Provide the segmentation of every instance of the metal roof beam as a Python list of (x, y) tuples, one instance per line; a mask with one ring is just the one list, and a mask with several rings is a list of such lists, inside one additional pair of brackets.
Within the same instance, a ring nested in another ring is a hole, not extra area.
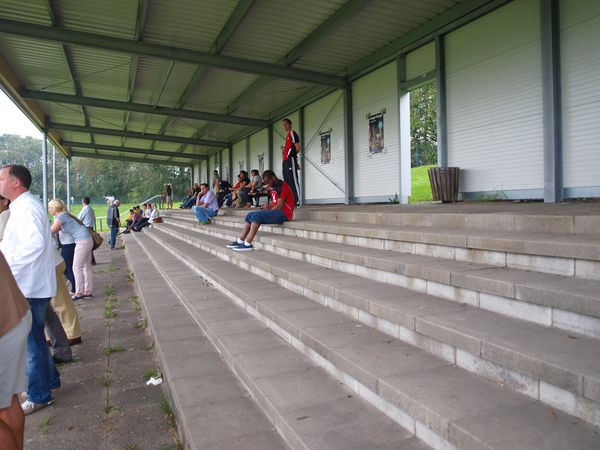
[[(211, 47), (210, 53), (219, 54), (223, 49), (249, 10), (256, 2), (256, 0), (240, 0)], [(194, 73), (186, 86), (175, 107), (183, 108), (205, 75), (208, 70), (208, 66), (199, 66)], [(158, 133), (161, 134), (165, 133), (173, 118), (168, 117), (162, 125)]]
[(129, 138), (143, 139), (157, 141), (171, 142), (183, 144), (189, 144), (201, 146), (224, 148), (229, 146), (229, 142), (200, 139), (196, 139), (170, 135), (161, 135), (116, 129), (92, 127), (82, 126), (78, 125), (64, 124), (50, 122), (48, 129), (60, 131), (68, 131), (86, 133), (114, 136)]
[[(366, 6), (369, 0), (350, 0), (322, 23), (310, 34), (277, 63), (288, 68), (309, 52), (316, 44), (327, 36), (345, 21), (349, 19), (355, 15)], [(264, 86), (274, 78), (265, 75), (258, 78), (227, 106), (224, 112), (228, 114), (234, 111), (245, 101), (253, 96)], [(211, 125), (206, 125), (199, 134), (205, 134), (209, 129)]]
[(125, 157), (114, 155), (107, 155), (92, 153), (79, 152), (73, 151), (71, 155), (73, 157), (79, 157), (96, 159), (113, 160), (123, 162), (132, 162), (152, 164), (159, 165), (166, 165), (184, 167), (189, 167), (190, 163), (189, 161), (185, 162), (162, 161), (154, 160), (132, 157)]
[[(369, 0), (350, 0), (341, 7), (333, 14), (328, 18), (277, 63), (288, 68), (308, 53), (319, 42), (331, 33), (345, 21), (351, 18), (363, 9)], [(233, 111), (245, 100), (252, 96), (273, 78), (269, 76), (262, 76), (253, 83), (232, 102), (227, 108), (226, 112), (229, 113)], [(335, 86), (339, 88), (345, 86)]]
[(126, 102), (97, 98), (70, 95), (41, 91), (35, 91), (22, 88), (21, 93), (22, 98), (41, 101), (90, 106), (95, 107), (118, 110), (181, 117), (205, 121), (209, 121), (243, 125), (261, 127), (267, 127), (269, 122), (267, 120), (198, 111), (173, 108)]
[[(76, 148), (111, 151), (125, 153), (134, 153), (144, 155), (148, 155), (161, 156), (169, 158), (175, 156), (173, 152), (127, 147), (115, 146), (90, 143), (66, 141), (62, 141), (62, 143), (65, 147)], [(185, 154), (178, 154), (179, 157), (183, 157), (194, 160), (206, 160), (207, 156), (203, 155)]]
[(0, 19), (0, 32), (74, 45), (81, 45), (143, 56), (153, 57), (196, 64), (200, 64), (224, 68), (235, 71), (265, 75), (339, 87), (343, 87), (345, 83), (344, 77), (306, 70), (289, 68), (274, 64), (240, 58), (195, 51), (187, 49), (147, 43), (95, 34), (70, 30), (60, 27), (50, 27), (5, 19)]

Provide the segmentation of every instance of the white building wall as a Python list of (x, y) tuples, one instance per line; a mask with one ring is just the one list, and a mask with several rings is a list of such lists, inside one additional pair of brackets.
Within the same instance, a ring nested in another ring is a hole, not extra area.
[(200, 183), (201, 181), (201, 162), (195, 162), (193, 165), (193, 177), (192, 182), (195, 183)]
[(407, 54), (406, 59), (406, 80), (411, 80), (434, 70), (435, 70), (435, 46), (434, 42), (430, 42)]
[(215, 154), (209, 157), (209, 171), (210, 169), (209, 178), (209, 184), (211, 187), (214, 180), (214, 178), (213, 171), (219, 169), (219, 165), (218, 154)]
[(600, 182), (598, 176), (600, 168), (600, 0), (561, 0), (561, 49), (563, 128), (563, 181), (566, 196), (599, 196)]
[(229, 158), (229, 148), (225, 148), (227, 149), (222, 150), (222, 170), (221, 174), (222, 178), (230, 182), (231, 182)]
[[(322, 203), (318, 200), (331, 200), (343, 201), (345, 193), (344, 155), (345, 151), (343, 114), (343, 95), (341, 91), (337, 91), (305, 107), (304, 115), (305, 135), (306, 142), (303, 147), (305, 154), (304, 168), (305, 172), (305, 197), (307, 202)], [(322, 164), (321, 157), (321, 133), (331, 129), (331, 160), (329, 164)]]
[(240, 170), (247, 170), (246, 157), (246, 141), (245, 139), (233, 145), (233, 180), (232, 184), (236, 184), (234, 183), (237, 182), (237, 174), (239, 174)]
[[(396, 62), (386, 65), (354, 82), (352, 87), (353, 97), (354, 195), (357, 202), (386, 201), (399, 192), (399, 134)], [(384, 116), (384, 142), (385, 152), (377, 154), (369, 155), (369, 134), (367, 113), (379, 113), (383, 109), (387, 110)]]
[(269, 129), (263, 129), (258, 132), (250, 136), (250, 160), (248, 166), (248, 171), (255, 169), (260, 171), (259, 162), (259, 155), (262, 155), (264, 159), (263, 158), (264, 169), (268, 169), (268, 137)]
[(207, 179), (206, 173), (208, 164), (208, 160), (202, 160), (199, 165), (200, 166), (200, 170), (198, 175), (198, 179), (200, 183), (204, 182), (208, 182)]
[(543, 148), (541, 62), (539, 0), (516, 0), (447, 35), (446, 40), (446, 66), (448, 141), (448, 165), (461, 167), (461, 192), (505, 191), (506, 197), (543, 197)]
[[(273, 124), (273, 170), (279, 178), (282, 178), (282, 161), (283, 149), (285, 142), (285, 132), (282, 127), (281, 120)], [(295, 131), (300, 134), (299, 119), (299, 112), (295, 112), (287, 117), (293, 122), (292, 126)], [(301, 143), (302, 148), (304, 148), (304, 143)]]

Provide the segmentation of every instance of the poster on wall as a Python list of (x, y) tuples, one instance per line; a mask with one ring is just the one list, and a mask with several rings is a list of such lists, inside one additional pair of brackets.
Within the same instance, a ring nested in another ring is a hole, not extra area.
[(258, 155), (258, 166), (259, 174), (261, 174), (261, 177), (264, 170), (264, 153)]
[(368, 113), (367, 117), (369, 129), (369, 155), (377, 154), (385, 152), (384, 139), (384, 119), (385, 109), (380, 112), (375, 114)]
[(321, 164), (325, 165), (331, 163), (331, 137), (332, 129), (329, 130), (320, 134), (321, 142)]
[(238, 160), (239, 168), (239, 172), (240, 172), (244, 170), (245, 162), (244, 160), (240, 160), (239, 162)]

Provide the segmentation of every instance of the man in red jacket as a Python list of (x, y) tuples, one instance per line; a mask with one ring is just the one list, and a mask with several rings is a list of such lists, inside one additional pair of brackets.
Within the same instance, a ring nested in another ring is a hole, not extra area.
[(243, 231), (239, 238), (227, 246), (235, 251), (248, 251), (254, 249), (252, 242), (262, 224), (281, 224), (292, 219), (295, 206), (295, 198), (293, 193), (288, 184), (278, 178), (272, 170), (265, 170), (262, 176), (263, 183), (269, 187), (270, 203), (262, 207), (260, 211), (254, 211), (247, 214)]

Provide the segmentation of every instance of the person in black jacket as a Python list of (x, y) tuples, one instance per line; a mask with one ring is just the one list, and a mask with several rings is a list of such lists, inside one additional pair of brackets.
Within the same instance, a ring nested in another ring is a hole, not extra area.
[(107, 214), (107, 223), (110, 228), (111, 232), (109, 242), (109, 247), (114, 250), (116, 242), (116, 238), (120, 225), (120, 215), (118, 207), (120, 206), (120, 200), (114, 200), (113, 204), (108, 207)]

